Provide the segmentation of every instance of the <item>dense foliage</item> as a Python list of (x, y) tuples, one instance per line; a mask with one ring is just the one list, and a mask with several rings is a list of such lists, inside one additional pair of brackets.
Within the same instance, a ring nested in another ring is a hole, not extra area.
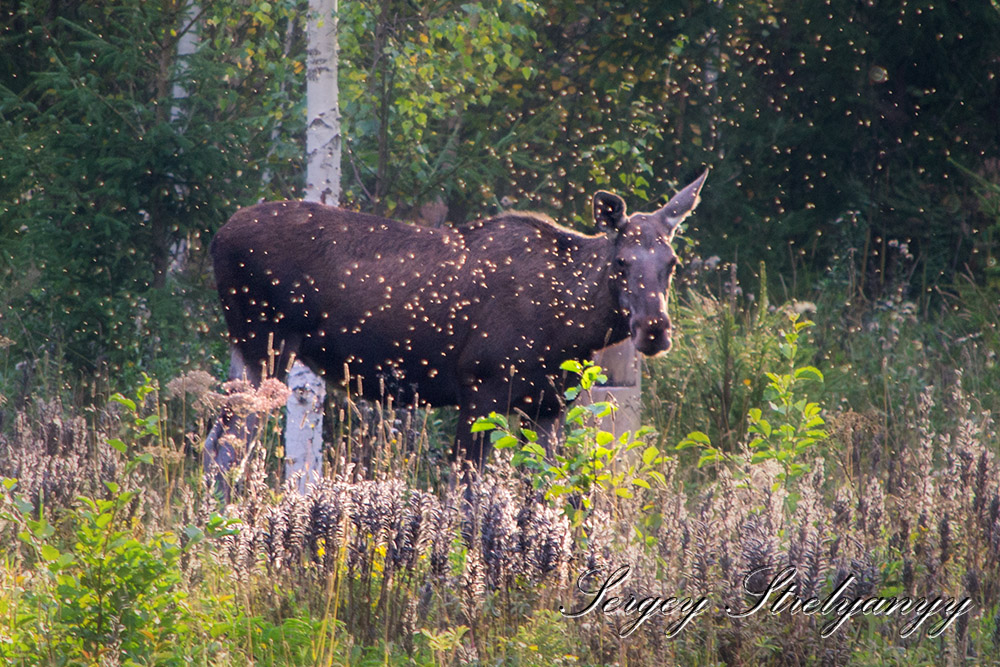
[[(282, 136), (271, 131), (289, 97), (279, 41), (260, 37), (273, 18), (230, 3), (215, 3), (193, 17), (179, 3), (23, 3), (5, 10), (2, 40), (7, 59), (0, 94), (0, 136), (5, 147), (2, 163), (0, 235), (3, 245), (4, 322), (28, 356), (54, 352), (77, 368), (93, 372), (105, 361), (117, 369), (124, 364), (148, 364), (163, 356), (167, 344), (175, 360), (205, 341), (188, 335), (189, 328), (207, 330), (206, 320), (215, 321), (212, 295), (202, 287), (205, 266), (202, 245), (237, 205), (251, 201), (264, 191), (261, 174), (269, 154), (282, 151)], [(187, 31), (197, 31), (198, 49), (178, 61), (178, 40)], [(253, 60), (255, 49), (270, 49), (278, 65)], [(186, 276), (170, 264), (190, 260), (193, 270)]]
[[(1000, 39), (1000, 16), (992, 2), (806, 3), (771, 1), (728, 3), (617, 2), (409, 3), (384, 0), (346, 3), (341, 7), (346, 198), (350, 205), (432, 223), (459, 222), (509, 206), (544, 210), (573, 224), (589, 225), (589, 197), (596, 188), (618, 189), (640, 208), (708, 164), (716, 169), (690, 241), (738, 266), (743, 280), (764, 259), (792, 293), (806, 294), (846, 253), (884, 257), (889, 241), (906, 242), (915, 256), (915, 284), (925, 295), (969, 269), (977, 281), (996, 280), (996, 225), (981, 194), (996, 184), (1000, 94), (994, 46)], [(296, 196), (300, 181), (305, 5), (294, 1), (55, 3), (26, 0), (5, 9), (0, 110), (4, 323), (27, 355), (57, 354), (84, 370), (105, 359), (115, 367), (163, 358), (163, 340), (188, 338), (165, 323), (183, 317), (218, 331), (210, 292), (201, 289), (205, 241), (235, 208), (264, 196)], [(863, 266), (860, 285), (865, 295), (878, 297), (891, 277), (878, 259)], [(179, 56), (178, 41), (188, 31), (196, 33), (197, 49)]]

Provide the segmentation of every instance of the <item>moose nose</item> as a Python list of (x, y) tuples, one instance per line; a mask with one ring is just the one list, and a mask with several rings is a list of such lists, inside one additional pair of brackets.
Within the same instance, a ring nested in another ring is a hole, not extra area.
[(650, 342), (656, 341), (664, 337), (665, 334), (669, 335), (671, 328), (671, 323), (669, 319), (661, 316), (638, 319), (632, 324), (631, 331), (632, 337), (638, 342), (644, 339)]
[(637, 350), (648, 356), (654, 356), (670, 349), (671, 345), (671, 324), (669, 319), (662, 317), (642, 318), (633, 325), (632, 338)]
[(671, 324), (668, 318), (659, 316), (648, 318), (642, 324), (642, 328), (648, 332), (651, 337), (657, 334), (661, 334), (671, 328)]

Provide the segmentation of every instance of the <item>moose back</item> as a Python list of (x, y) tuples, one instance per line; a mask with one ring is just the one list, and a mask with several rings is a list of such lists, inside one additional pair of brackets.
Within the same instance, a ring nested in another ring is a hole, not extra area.
[[(651, 356), (669, 349), (672, 324), (667, 313), (667, 296), (676, 260), (671, 243), (680, 221), (696, 207), (707, 171), (654, 213), (627, 215), (623, 199), (603, 191), (594, 195), (594, 215), (600, 233), (588, 236), (565, 228), (538, 214), (512, 212), (461, 227), (428, 228), (307, 202), (290, 201), (259, 204), (240, 210), (218, 231), (211, 248), (216, 279), (232, 348), (231, 378), (243, 376), (258, 385), (268, 367), (282, 380), (293, 355), (331, 382), (360, 383), (364, 397), (375, 398), (388, 390), (407, 402), (418, 398), (431, 406), (458, 405), (460, 414), (454, 452), (482, 465), (490, 446), (469, 429), (477, 417), (518, 409), (536, 421), (543, 438), (551, 437), (563, 411), (560, 363), (571, 358), (589, 358), (594, 351), (631, 336), (638, 350)], [(233, 429), (224, 413), (206, 444), (206, 461), (218, 456), (219, 434)]]

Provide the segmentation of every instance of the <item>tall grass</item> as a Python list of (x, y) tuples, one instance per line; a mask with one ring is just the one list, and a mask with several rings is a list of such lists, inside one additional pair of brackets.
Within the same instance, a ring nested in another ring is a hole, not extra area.
[[(158, 385), (153, 379), (97, 408), (79, 409), (45, 396), (2, 406), (0, 529), (0, 661), (12, 664), (130, 664), (297, 665), (362, 664), (758, 664), (799, 665), (988, 663), (1000, 654), (1000, 489), (993, 339), (976, 332), (996, 306), (983, 298), (927, 325), (903, 289), (861, 308), (851, 299), (775, 304), (762, 290), (740, 290), (728, 269), (711, 269), (679, 299), (676, 350), (647, 364), (646, 418), (659, 432), (641, 436), (634, 454), (612, 455), (616, 444), (582, 413), (562, 458), (547, 463), (521, 454), (520, 445), (500, 449), (482, 475), (443, 463), (448, 416), (386, 404), (372, 407), (342, 397), (328, 428), (327, 476), (304, 493), (280, 478), (280, 416), (276, 390), (230, 385), (218, 392), (210, 375), (196, 371)], [(824, 599), (849, 579), (842, 597), (967, 597), (972, 608), (935, 637), (941, 613), (907, 634), (913, 615), (855, 615), (834, 632), (825, 632), (837, 615), (763, 611), (742, 617), (774, 575), (792, 566), (796, 596)], [(202, 435), (222, 403), (271, 414), (259, 441), (243, 451), (230, 504), (223, 506), (204, 484), (199, 452)], [(580, 614), (606, 578), (626, 564), (629, 577), (610, 595), (705, 600), (705, 607), (678, 630), (683, 613), (627, 614), (609, 607)], [(822, 437), (797, 430), (813, 403)], [(810, 381), (799, 369), (816, 366), (824, 382)], [(797, 327), (809, 315), (818, 326)]]

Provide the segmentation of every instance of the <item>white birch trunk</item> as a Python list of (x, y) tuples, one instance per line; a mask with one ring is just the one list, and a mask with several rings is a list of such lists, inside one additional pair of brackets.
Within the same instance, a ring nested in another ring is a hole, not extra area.
[(292, 390), (286, 404), (285, 457), (285, 479), (291, 479), (300, 474), (298, 481), (299, 492), (304, 493), (308, 484), (316, 483), (322, 476), (322, 438), (323, 412), (326, 393), (325, 382), (299, 361), (295, 361), (287, 377), (288, 386)]
[[(181, 124), (184, 120), (181, 103), (189, 97), (189, 92), (180, 81), (188, 68), (188, 58), (196, 52), (199, 40), (199, 33), (197, 20), (201, 12), (200, 5), (195, 1), (187, 5), (181, 12), (177, 28), (180, 37), (176, 45), (175, 78), (171, 91), (172, 102), (170, 112), (170, 123), (176, 126)], [(172, 244), (169, 250), (170, 258), (167, 271), (168, 275), (175, 275), (181, 272), (187, 264), (189, 251), (187, 239), (180, 239)], [(185, 188), (180, 185), (175, 185), (175, 190), (179, 196), (186, 196)]]
[(337, 22), (338, 0), (310, 0), (310, 13), (307, 28), (307, 129), (306, 147), (307, 157), (306, 189), (305, 199), (335, 206), (339, 203), (341, 174), (341, 123), (338, 92), (338, 59)]
[[(332, 205), (339, 204), (341, 172), (341, 143), (338, 86), (337, 0), (311, 0), (307, 29), (307, 120), (306, 151), (307, 163), (305, 199)], [(288, 375), (288, 384), (292, 391), (287, 404), (286, 433), (285, 438), (286, 480), (301, 472), (298, 483), (300, 492), (322, 477), (322, 422), (326, 389), (324, 380), (296, 361)]]
[(188, 98), (189, 93), (179, 80), (188, 69), (187, 59), (195, 53), (198, 45), (199, 35), (196, 20), (200, 13), (200, 7), (198, 2), (191, 2), (181, 13), (177, 29), (180, 35), (177, 44), (177, 55), (175, 68), (176, 76), (171, 92), (173, 100), (170, 113), (170, 120), (173, 125), (181, 121), (182, 111), (180, 102)]

